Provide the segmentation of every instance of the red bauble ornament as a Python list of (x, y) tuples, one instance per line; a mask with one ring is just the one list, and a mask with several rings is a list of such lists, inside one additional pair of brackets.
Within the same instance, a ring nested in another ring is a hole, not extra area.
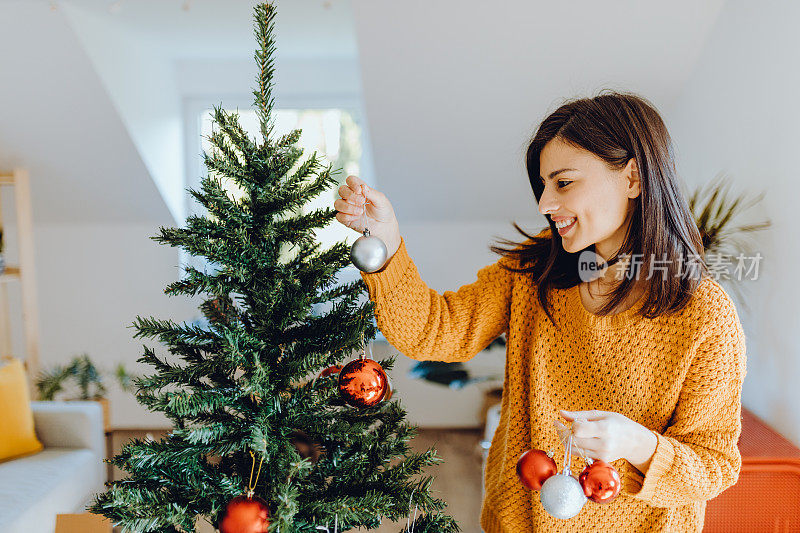
[(269, 525), (269, 508), (266, 502), (262, 499), (256, 496), (251, 496), (241, 495), (232, 499), (227, 505), (219, 522), (218, 528), (221, 533), (267, 533)]
[(342, 368), (342, 366), (337, 364), (338, 365), (333, 365), (326, 368), (321, 371), (318, 377), (321, 378), (335, 374), (339, 372)]
[(522, 454), (518, 460), (516, 468), (519, 479), (523, 486), (530, 490), (540, 490), (544, 482), (551, 476), (558, 472), (557, 465), (550, 455), (543, 451), (538, 449), (531, 449)]
[(387, 389), (385, 395), (382, 401), (389, 401), (391, 398), (393, 394), (393, 386), (390, 378), (388, 374), (387, 375), (387, 382), (388, 380)]
[(609, 464), (601, 460), (596, 459), (590, 464), (586, 466), (579, 476), (579, 481), (587, 498), (591, 499), (593, 502), (602, 504), (609, 503), (617, 497), (621, 490), (621, 480), (619, 474), (615, 468)]
[(373, 360), (365, 358), (361, 358), (352, 361), (344, 366), (340, 372), (338, 385), (341, 396), (348, 404), (357, 407), (373, 407), (382, 401), (388, 388), (388, 377), (380, 364)]

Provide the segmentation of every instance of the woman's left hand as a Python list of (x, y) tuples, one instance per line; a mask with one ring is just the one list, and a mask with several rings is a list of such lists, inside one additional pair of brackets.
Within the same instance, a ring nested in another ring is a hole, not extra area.
[[(658, 438), (651, 430), (623, 415), (615, 412), (593, 410), (589, 411), (568, 411), (560, 410), (561, 416), (569, 421), (573, 421), (572, 427), (573, 443), (581, 448), (589, 457), (610, 463), (621, 458), (628, 460), (632, 465), (641, 470), (645, 470), (656, 449)], [(573, 455), (578, 455), (577, 451), (573, 449)]]

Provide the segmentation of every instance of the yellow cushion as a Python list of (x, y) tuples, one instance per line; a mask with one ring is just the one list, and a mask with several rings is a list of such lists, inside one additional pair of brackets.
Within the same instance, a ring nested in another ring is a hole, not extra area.
[(0, 359), (0, 462), (10, 459), (39, 452), (44, 448), (41, 442), (36, 438), (26, 376), (22, 363), (16, 358)]

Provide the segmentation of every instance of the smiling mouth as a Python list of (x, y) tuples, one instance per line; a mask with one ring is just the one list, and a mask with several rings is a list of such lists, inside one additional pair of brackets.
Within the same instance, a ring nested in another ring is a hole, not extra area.
[(577, 218), (569, 219), (555, 223), (558, 233), (562, 236), (569, 232), (573, 228), (577, 221)]

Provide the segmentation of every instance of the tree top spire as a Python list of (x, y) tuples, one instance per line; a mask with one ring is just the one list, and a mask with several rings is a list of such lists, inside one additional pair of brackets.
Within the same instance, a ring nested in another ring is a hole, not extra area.
[(271, 137), (272, 132), (271, 113), (274, 102), (272, 94), (274, 67), (275, 42), (274, 35), (274, 25), (276, 9), (272, 3), (265, 2), (257, 4), (254, 9), (255, 35), (258, 45), (255, 53), (255, 57), (259, 70), (257, 81), (258, 88), (253, 91), (255, 97), (254, 102), (260, 121), (260, 127), (264, 142), (267, 143)]

